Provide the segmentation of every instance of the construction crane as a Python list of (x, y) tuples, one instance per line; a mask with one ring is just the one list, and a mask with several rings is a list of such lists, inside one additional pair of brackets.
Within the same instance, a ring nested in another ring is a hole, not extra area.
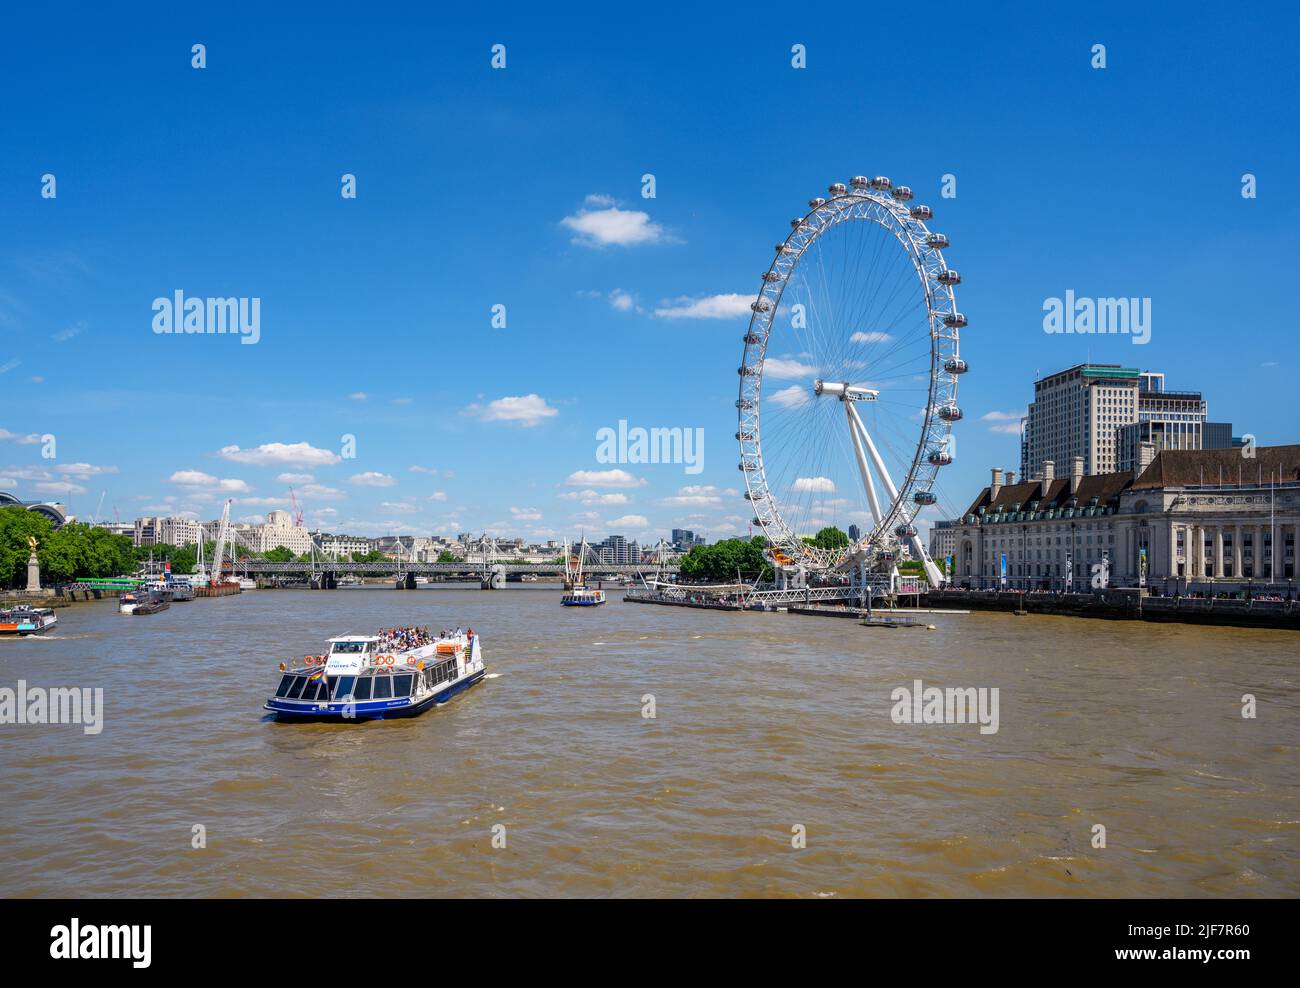
[(300, 528), (304, 527), (303, 516), (303, 511), (296, 497), (293, 487), (289, 487), (289, 493), (294, 511), (294, 527)]

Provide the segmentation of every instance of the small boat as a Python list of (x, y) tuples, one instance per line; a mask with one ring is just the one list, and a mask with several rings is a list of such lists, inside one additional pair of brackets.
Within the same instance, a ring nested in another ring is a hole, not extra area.
[(57, 616), (51, 608), (37, 608), (26, 605), (18, 605), (11, 608), (0, 609), (0, 635), (16, 635), (21, 636), (44, 633), (57, 622)]
[(119, 611), (124, 614), (145, 615), (153, 614), (169, 608), (171, 602), (165, 594), (144, 590), (138, 590), (121, 595), (119, 599)]
[(567, 542), (565, 548), (565, 584), (561, 599), (562, 606), (576, 606), (589, 607), (603, 605), (606, 601), (605, 590), (586, 587), (583, 569), (587, 551), (587, 545), (584, 534), (577, 557), (572, 556)]
[(382, 636), (346, 635), (329, 639), (329, 653), (306, 657), (294, 668), (281, 663), (282, 678), (274, 696), (263, 705), (280, 721), (326, 720), (331, 721), (384, 719), (415, 716), (479, 682), (486, 675), (479, 636), (472, 629), (431, 635), (408, 632), (398, 641)]

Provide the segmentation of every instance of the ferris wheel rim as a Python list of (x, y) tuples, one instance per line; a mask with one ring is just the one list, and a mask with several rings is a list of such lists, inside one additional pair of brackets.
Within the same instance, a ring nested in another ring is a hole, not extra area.
[[(784, 553), (793, 562), (824, 569), (879, 556), (900, 540), (893, 532), (915, 531), (913, 521), (926, 504), (934, 503), (932, 492), (940, 467), (951, 460), (933, 459), (949, 448), (952, 422), (937, 414), (945, 406), (961, 413), (956, 403), (958, 374), (966, 369), (960, 357), (960, 330), (966, 319), (957, 311), (953, 285), (961, 280), (948, 266), (941, 250), (948, 246), (947, 238), (930, 231), (925, 221), (933, 215), (927, 206), (907, 207), (905, 197), (883, 191), (892, 187), (888, 179), (878, 178), (867, 187), (865, 177), (857, 177), (851, 190), (842, 185), (832, 185), (830, 199), (814, 199), (804, 217), (791, 221), (792, 230), (776, 250), (754, 303), (747, 331), (737, 406), (739, 425), (737, 435), (748, 500), (772, 550)], [(851, 221), (875, 222), (903, 247), (917, 275), (925, 305), (930, 341), (930, 363), (923, 419), (906, 476), (890, 499), (889, 508), (866, 535), (839, 549), (825, 549), (808, 544), (792, 529), (781, 510), (781, 500), (769, 486), (761, 436), (761, 408), (763, 367), (776, 316), (791, 279), (805, 253), (829, 230)], [(929, 500), (914, 496), (923, 491)]]

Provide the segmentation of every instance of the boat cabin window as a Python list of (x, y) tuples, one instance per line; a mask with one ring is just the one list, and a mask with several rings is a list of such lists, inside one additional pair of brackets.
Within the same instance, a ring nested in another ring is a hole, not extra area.
[(283, 675), (283, 677), (280, 685), (276, 692), (275, 697), (284, 698), (293, 684), (296, 677), (290, 674)]
[(371, 676), (364, 675), (357, 678), (354, 689), (354, 698), (359, 701), (371, 699), (371, 695), (373, 680)]
[(295, 679), (287, 695), (288, 699), (299, 699), (306, 683), (306, 677), (298, 675)]
[(319, 679), (314, 681), (308, 681), (304, 687), (300, 698), (305, 701), (315, 701), (318, 697), (318, 693), (322, 684)]
[(392, 694), (392, 684), (391, 677), (387, 675), (376, 675), (374, 678), (374, 686), (373, 695), (374, 699), (384, 699), (391, 698)]
[(393, 693), (394, 697), (406, 697), (411, 694), (413, 678), (412, 674), (401, 674), (393, 676)]
[(332, 654), (355, 654), (364, 652), (366, 649), (366, 643), (362, 642), (334, 642), (332, 649)]
[(334, 699), (339, 700), (345, 699), (352, 694), (356, 677), (351, 675), (338, 677), (335, 681), (335, 687), (332, 694)]

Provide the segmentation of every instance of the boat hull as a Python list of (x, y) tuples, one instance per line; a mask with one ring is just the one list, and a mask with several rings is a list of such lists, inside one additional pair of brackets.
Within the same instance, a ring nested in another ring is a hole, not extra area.
[(486, 670), (480, 670), (450, 685), (445, 689), (414, 701), (409, 698), (360, 701), (349, 704), (345, 702), (306, 703), (271, 697), (262, 708), (271, 712), (277, 721), (339, 721), (343, 722), (413, 717), (473, 686), (484, 678)]
[(11, 636), (25, 636), (44, 633), (54, 626), (58, 618), (54, 618), (42, 623), (38, 623), (26, 621), (8, 622), (0, 622), (0, 635)]

